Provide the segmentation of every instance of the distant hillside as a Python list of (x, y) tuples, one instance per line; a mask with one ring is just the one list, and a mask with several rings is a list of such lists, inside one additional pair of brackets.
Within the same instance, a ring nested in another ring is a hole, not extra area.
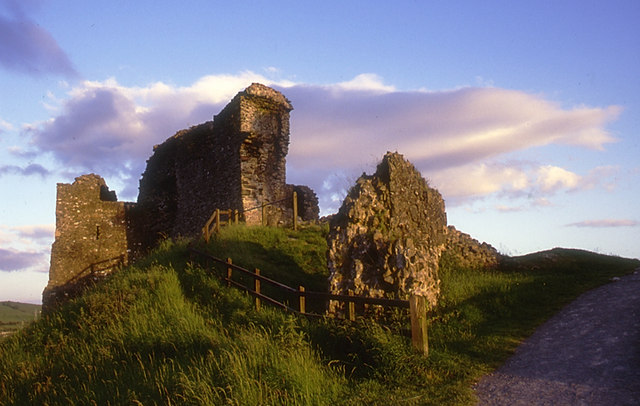
[(39, 317), (41, 307), (40, 305), (21, 303), (9, 301), (0, 302), (0, 334), (10, 331), (16, 330), (26, 323), (30, 322)]

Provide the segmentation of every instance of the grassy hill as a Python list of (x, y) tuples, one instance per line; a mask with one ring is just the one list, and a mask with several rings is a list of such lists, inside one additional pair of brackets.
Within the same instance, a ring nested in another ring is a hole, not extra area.
[(13, 332), (24, 326), (27, 323), (34, 321), (39, 315), (41, 306), (33, 304), (20, 303), (9, 301), (0, 302), (0, 337), (8, 333)]
[[(474, 403), (470, 385), (481, 376), (499, 365), (535, 327), (580, 293), (639, 267), (640, 261), (562, 249), (508, 259), (501, 270), (460, 269), (454, 257), (444, 256), (441, 262), (442, 295), (439, 306), (431, 312), (429, 359), (414, 352), (406, 335), (406, 315), (400, 314), (386, 326), (362, 319), (352, 324), (329, 319), (312, 321), (265, 307), (258, 313), (246, 295), (223, 285), (189, 254), (186, 241), (166, 242), (147, 258), (124, 270), (0, 343), (0, 404), (174, 404), (249, 405), (306, 404), (310, 405), (413, 404), (457, 405)], [(257, 267), (265, 274), (292, 285), (303, 284), (310, 290), (326, 289), (325, 229), (317, 226), (296, 232), (281, 229), (230, 227), (203, 249), (250, 269)]]

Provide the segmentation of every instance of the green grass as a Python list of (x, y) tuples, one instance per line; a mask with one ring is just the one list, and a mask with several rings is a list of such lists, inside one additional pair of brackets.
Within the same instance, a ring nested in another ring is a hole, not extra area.
[(41, 305), (4, 301), (0, 303), (0, 334), (10, 332), (14, 332), (29, 323), (35, 320), (39, 316)]
[[(432, 310), (429, 334), (430, 356), (426, 358), (414, 352), (404, 331), (408, 327), (401, 314), (391, 323), (381, 325), (364, 319), (352, 324), (329, 319), (312, 321), (285, 314), (265, 306), (257, 313), (246, 294), (224, 286), (188, 254), (187, 241), (165, 242), (147, 258), (124, 270), (0, 343), (0, 405), (43, 404), (86, 404), (303, 405), (420, 404), (453, 405), (474, 403), (471, 386), (479, 377), (501, 364), (535, 327), (583, 291), (637, 268), (640, 262), (573, 250), (556, 250), (508, 260), (500, 270), (460, 269), (454, 259), (445, 255), (441, 262), (442, 296), (438, 308)], [(232, 257), (235, 263), (250, 269), (258, 266), (264, 274), (293, 285), (303, 284), (309, 290), (326, 290), (325, 227), (311, 227), (298, 232), (258, 227), (232, 227), (225, 230), (205, 248), (219, 257)]]

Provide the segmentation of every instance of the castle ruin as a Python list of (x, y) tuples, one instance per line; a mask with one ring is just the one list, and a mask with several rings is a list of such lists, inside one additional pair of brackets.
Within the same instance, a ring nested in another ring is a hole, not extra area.
[[(236, 95), (213, 120), (178, 132), (163, 143), (155, 146), (141, 179), (137, 203), (119, 202), (100, 176), (94, 174), (79, 176), (73, 184), (57, 184), (56, 235), (52, 248), (49, 282), (43, 293), (43, 305), (45, 309), (70, 296), (86, 282), (107, 274), (156, 244), (160, 238), (196, 237), (215, 209), (238, 210), (241, 219), (248, 224), (276, 224), (286, 222), (292, 217), (293, 209), (291, 196), (294, 191), (298, 194), (299, 215), (303, 221), (317, 220), (319, 212), (317, 196), (309, 187), (286, 184), (286, 158), (289, 142), (289, 113), (294, 107), (280, 92), (260, 84), (255, 83)], [(254, 210), (265, 203), (273, 203), (267, 206), (266, 219), (262, 218), (262, 210)]]

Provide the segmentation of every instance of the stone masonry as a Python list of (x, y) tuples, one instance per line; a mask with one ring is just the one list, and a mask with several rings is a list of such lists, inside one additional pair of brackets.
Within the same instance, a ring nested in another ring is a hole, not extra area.
[[(438, 266), (441, 252), (444, 248), (447, 223), (444, 202), (439, 192), (429, 187), (418, 171), (398, 153), (387, 153), (372, 176), (362, 175), (346, 197), (340, 210), (330, 221), (328, 264), (330, 275), (330, 292), (336, 294), (346, 294), (350, 291), (359, 296), (384, 297), (406, 299), (413, 294), (426, 297), (429, 305), (436, 306), (439, 291)], [(341, 305), (336, 302), (330, 305), (331, 312), (342, 312)]]
[[(248, 224), (261, 224), (263, 211), (257, 209), (264, 202), (281, 202), (267, 207), (268, 223), (275, 224), (290, 218), (292, 209), (291, 196), (294, 187), (286, 184), (286, 158), (289, 142), (289, 113), (292, 109), (290, 102), (279, 92), (259, 84), (253, 84), (234, 98), (213, 120), (177, 133), (162, 144), (154, 147), (154, 152), (141, 179), (138, 203), (147, 218), (144, 222), (150, 227), (146, 244), (150, 245), (163, 234), (170, 237), (197, 235), (215, 208), (238, 210), (243, 220)], [(302, 200), (313, 201), (316, 195), (308, 188), (303, 192)], [(308, 218), (303, 216), (303, 220), (314, 220), (312, 212)], [(301, 211), (302, 216), (309, 213)]]
[(460, 268), (475, 269), (493, 269), (498, 267), (503, 257), (494, 247), (485, 242), (480, 242), (469, 235), (458, 230), (453, 225), (448, 226), (446, 241), (446, 249), (443, 253), (443, 258), (453, 262)]
[(69, 295), (76, 281), (88, 274), (96, 274), (99, 265), (105, 268), (112, 259), (111, 269), (121, 263), (126, 264), (134, 256), (155, 245), (160, 238), (196, 237), (215, 209), (236, 209), (247, 224), (259, 224), (263, 221), (260, 206), (264, 203), (274, 203), (266, 206), (267, 224), (277, 224), (290, 221), (293, 213), (292, 196), (294, 190), (298, 195), (299, 218), (306, 221), (318, 220), (318, 199), (311, 188), (286, 184), (286, 158), (289, 142), (289, 113), (293, 109), (289, 101), (279, 92), (256, 82), (236, 95), (214, 120), (180, 131), (155, 148), (140, 181), (140, 189), (137, 203), (116, 202), (115, 193), (109, 191), (103, 179), (96, 175), (82, 175), (72, 184), (58, 184), (56, 215), (56, 238), (52, 247), (50, 281), (43, 294), (43, 305), (53, 305), (60, 297)]
[(109, 190), (101, 176), (90, 174), (76, 178), (73, 184), (58, 184), (57, 189), (55, 241), (52, 246), (49, 282), (43, 294), (43, 303), (45, 307), (53, 305), (67, 296), (77, 288), (116, 269), (119, 265), (127, 263), (129, 258), (127, 212), (132, 204), (116, 201), (116, 193)]

